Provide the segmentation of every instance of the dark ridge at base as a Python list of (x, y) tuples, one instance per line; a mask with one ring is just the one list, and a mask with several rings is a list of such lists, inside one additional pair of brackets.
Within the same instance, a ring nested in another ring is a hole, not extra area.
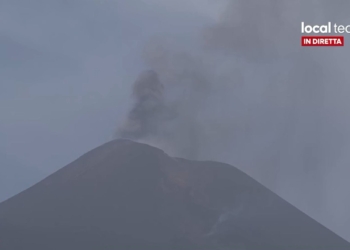
[(170, 157), (157, 148), (127, 140), (114, 140), (91, 151), (37, 184), (16, 196), (0, 204), (0, 249), (9, 250), (75, 250), (79, 249), (90, 250), (112, 249), (121, 250), (224, 250), (228, 249), (263, 250), (350, 250), (350, 244), (315, 221), (239, 170), (229, 165), (215, 162), (199, 162)]

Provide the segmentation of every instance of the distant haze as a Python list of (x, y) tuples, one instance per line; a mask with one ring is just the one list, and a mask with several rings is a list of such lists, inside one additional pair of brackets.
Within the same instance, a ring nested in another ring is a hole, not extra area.
[[(2, 78), (0, 85), (0, 151), (13, 155), (44, 172), (49, 173), (69, 162), (86, 151), (110, 139), (116, 134), (120, 137), (130, 137), (162, 148), (172, 155), (195, 159), (209, 159), (230, 163), (246, 172), (316, 219), (350, 240), (350, 215), (348, 154), (350, 139), (349, 112), (349, 47), (335, 48), (300, 48), (300, 25), (302, 21), (309, 24), (321, 24), (330, 21), (350, 25), (348, 17), (350, 3), (344, 0), (290, 1), (283, 0), (249, 1), (208, 1), (204, 0), (180, 1), (140, 0), (120, 1), (116, 0), (34, 1), (5, 0), (0, 9), (0, 52), (6, 56), (0, 58), (0, 71)], [(155, 112), (134, 112), (137, 108), (148, 102), (140, 101), (140, 95), (132, 95), (134, 82), (138, 85), (143, 72), (153, 72), (153, 83), (141, 86), (163, 86)], [(140, 125), (137, 129), (128, 129), (129, 124)]]

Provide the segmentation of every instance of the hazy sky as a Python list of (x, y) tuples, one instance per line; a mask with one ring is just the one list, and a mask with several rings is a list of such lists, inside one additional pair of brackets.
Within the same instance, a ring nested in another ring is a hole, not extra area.
[(168, 101), (178, 112), (177, 120), (165, 125), (157, 138), (149, 138), (150, 142), (159, 145), (171, 154), (200, 159), (211, 159), (230, 163), (248, 173), (306, 212), (350, 240), (349, 165), (350, 134), (349, 123), (349, 46), (338, 48), (300, 48), (300, 21), (315, 24), (331, 21), (350, 25), (347, 19), (348, 1), (296, 1), (268, 0), (264, 1), (162, 0), (1, 0), (0, 7), (0, 152), (9, 156), (34, 172), (50, 173), (67, 164), (85, 152), (111, 139), (117, 127), (124, 121), (133, 101), (130, 97), (132, 85), (141, 71), (147, 69), (155, 69), (164, 83)]
[[(90, 0), (66, 1), (42, 1), (38, 0), (28, 1), (5, 1), (1, 2), (0, 15), (0, 30), (1, 68), (0, 115), (1, 113), (0, 136), (1, 151), (12, 154), (31, 165), (50, 171), (67, 163), (82, 153), (111, 138), (114, 128), (128, 105), (131, 85), (138, 73), (143, 67), (140, 55), (145, 43), (152, 35), (166, 33), (185, 37), (203, 23), (205, 18), (211, 18), (207, 13), (212, 14), (210, 8), (204, 9), (202, 15), (193, 8), (195, 3), (189, 5), (193, 9), (183, 8), (178, 4), (164, 4), (160, 1), (153, 1), (151, 5), (146, 1), (94, 1)], [(178, 23), (180, 17), (183, 23)]]

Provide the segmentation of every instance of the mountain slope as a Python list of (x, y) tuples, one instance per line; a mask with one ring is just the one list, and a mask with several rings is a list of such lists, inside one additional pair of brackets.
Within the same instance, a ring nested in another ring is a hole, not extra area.
[(350, 249), (350, 244), (292, 206), (242, 172), (229, 165), (213, 162), (197, 162), (169, 157), (162, 151), (147, 145), (124, 140), (115, 140), (92, 151), (20, 194), (0, 204), (0, 249), (13, 250), (27, 249), (44, 250), (75, 250), (126, 249), (141, 250), (154, 249), (165, 250), (230, 249), (273, 250)]
[(39, 178), (44, 175), (40, 173), (32, 168), (25, 167), (20, 163), (19, 163), (14, 159), (5, 154), (0, 153), (0, 202), (26, 189), (41, 179)]

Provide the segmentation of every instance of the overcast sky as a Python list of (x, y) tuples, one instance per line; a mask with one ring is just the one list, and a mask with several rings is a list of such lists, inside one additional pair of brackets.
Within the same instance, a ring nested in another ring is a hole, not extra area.
[[(180, 117), (168, 128), (178, 138), (163, 136), (154, 139), (170, 154), (188, 157), (183, 151), (196, 153), (188, 158), (209, 159), (230, 163), (248, 173), (306, 212), (350, 240), (349, 163), (350, 136), (349, 121), (349, 45), (342, 48), (300, 48), (300, 21), (315, 24), (331, 21), (350, 25), (347, 19), (348, 1), (273, 1), (151, 0), (1, 0), (0, 7), (0, 154), (6, 155), (34, 173), (48, 174), (67, 164), (89, 150), (113, 138), (116, 130), (124, 121), (133, 101), (130, 97), (132, 84), (143, 69), (155, 69), (164, 82), (171, 103), (175, 103)], [(201, 76), (209, 84), (197, 87), (194, 79)], [(187, 68), (192, 76), (185, 80), (177, 76)], [(194, 127), (198, 129), (195, 140), (187, 135)], [(174, 59), (157, 58), (159, 51)]]

